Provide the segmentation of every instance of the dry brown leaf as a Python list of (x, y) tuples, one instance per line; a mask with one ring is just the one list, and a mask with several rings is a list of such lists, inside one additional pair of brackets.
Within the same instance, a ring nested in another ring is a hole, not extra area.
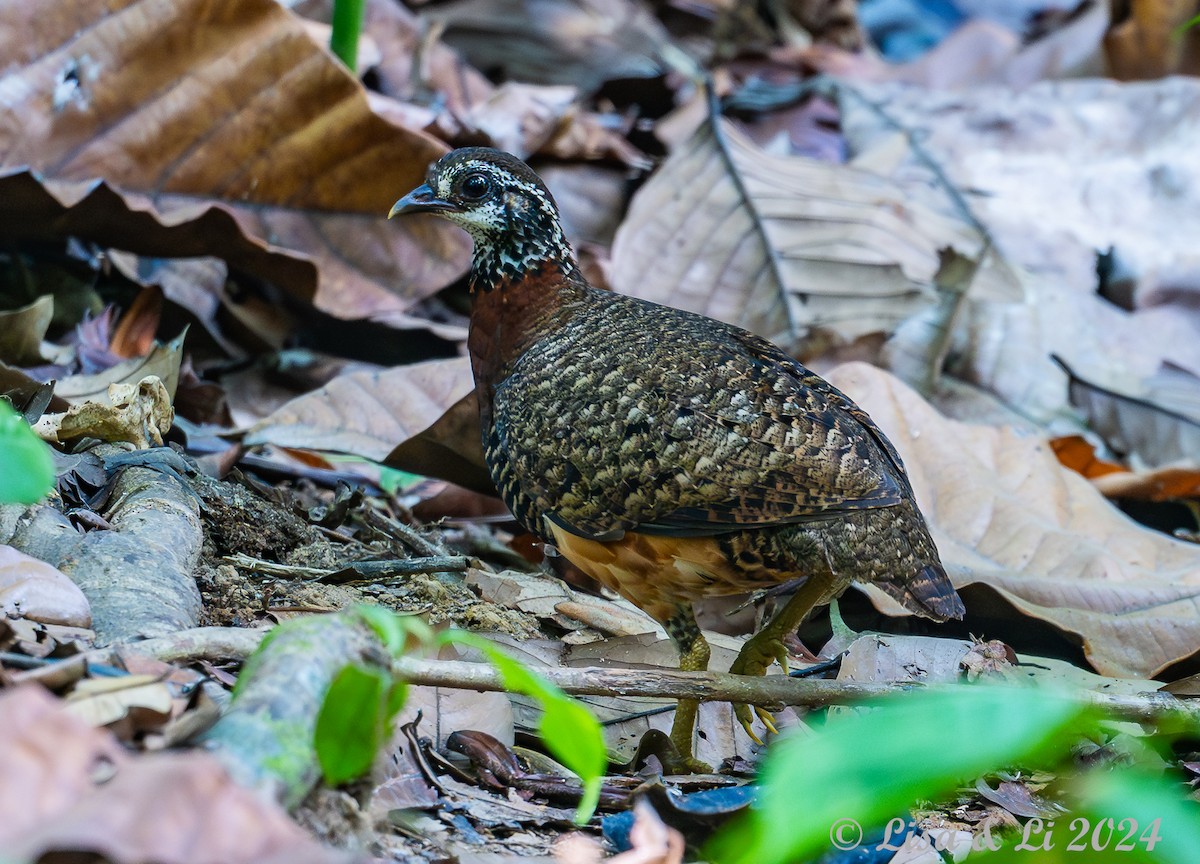
[(1018, 661), (1014, 650), (1001, 640), (985, 641), (973, 636), (971, 650), (961, 659), (960, 664), (965, 679), (970, 683), (981, 679), (996, 681), (1010, 680), (1013, 676), (1015, 667)]
[[(447, 737), (454, 732), (467, 729), (485, 732), (510, 746), (514, 741), (513, 714), (508, 694), (501, 692), (484, 693), (446, 687), (410, 686), (404, 707), (393, 723), (393, 728), (397, 730), (389, 747), (384, 749), (384, 753), (401, 745), (404, 739), (398, 730), (401, 725), (415, 721), (420, 713), (421, 721), (418, 730), (421, 735), (430, 737), (438, 748), (444, 747)], [(444, 659), (458, 659), (447, 654)], [(381, 759), (376, 760), (376, 769), (380, 766)]]
[[(437, 807), (439, 802), (438, 791), (426, 775), (413, 744), (405, 734), (401, 722), (392, 722), (392, 738), (377, 754), (370, 775), (371, 790), (368, 801), (368, 811), (371, 816), (385, 820), (390, 811), (404, 809), (432, 809)], [(411, 703), (416, 688), (411, 688), (405, 704)], [(418, 733), (423, 734), (424, 730), (418, 725)]]
[(106, 778), (106, 772), (127, 764), (129, 756), (113, 736), (91, 727), (62, 709), (61, 703), (39, 685), (26, 685), (0, 692), (0, 726), (5, 732), (0, 738), (0, 763), (6, 767), (0, 775), (0, 806), (6, 817), (0, 821), (0, 839), (8, 856), (12, 856), (11, 844), (27, 836), (37, 827), (55, 819), (93, 789), (95, 783)]
[(113, 332), (109, 348), (116, 356), (128, 359), (143, 357), (154, 348), (156, 335), (161, 321), (164, 293), (160, 286), (144, 286), (129, 306), (121, 315), (117, 325)]
[(292, 400), (250, 430), (245, 440), (248, 445), (263, 444), (347, 453), (381, 462), (398, 442), (406, 440), (429, 427), (459, 400), (472, 391), (473, 385), (469, 362), (465, 357), (398, 367), (378, 372), (356, 372), (338, 377), (320, 389)]
[(428, 427), (398, 444), (382, 461), (388, 466), (413, 473), (437, 477), (482, 494), (496, 496), (497, 492), (485, 463), (480, 432), (478, 405), (473, 388), (450, 407)]
[[(1087, 658), (1101, 674), (1144, 678), (1195, 653), (1200, 642), (1200, 549), (1140, 526), (1112, 507), (1085, 479), (1061, 466), (1045, 439), (1015, 434), (1012, 430), (969, 425), (945, 419), (902, 382), (878, 368), (856, 362), (833, 369), (828, 378), (868, 412), (901, 452), (922, 509), (930, 520), (947, 568), (958, 587), (978, 582), (990, 587), (1023, 613), (1044, 620), (1080, 637)], [(897, 608), (879, 601), (880, 591), (868, 590), (878, 606), (894, 613)]]
[(53, 317), (54, 301), (51, 295), (43, 295), (24, 307), (0, 312), (0, 360), (17, 365), (34, 366), (43, 362), (40, 346)]
[[(1065, 377), (1048, 358), (1056, 353), (1082, 374), (1101, 382), (1152, 376), (1165, 358), (1200, 374), (1200, 340), (1195, 339), (1196, 319), (1185, 301), (1129, 313), (1097, 296), (1096, 252), (1112, 247), (1134, 275), (1159, 271), (1195, 257), (1194, 236), (1200, 236), (1200, 161), (1195, 158), (1197, 119), (1200, 115), (1200, 80), (1179, 77), (1143, 84), (1121, 84), (1104, 80), (1045, 81), (1021, 91), (998, 87), (954, 94), (900, 86), (861, 87), (861, 96), (842, 99), (843, 127), (852, 151), (860, 155), (890, 144), (896, 127), (881, 119), (873, 104), (916, 139), (958, 190), (1020, 276), (1025, 296), (1021, 303), (969, 297), (954, 347), (954, 373), (994, 393), (1028, 417), (1044, 422), (1066, 408)], [(928, 168), (911, 157), (893, 173), (903, 187), (919, 193), (936, 181)]]
[(589, 91), (609, 79), (653, 77), (663, 71), (661, 57), (669, 45), (669, 36), (659, 21), (640, 3), (633, 0), (454, 0), (423, 11), (425, 18), (445, 26), (444, 42), (461, 52), (476, 68), (487, 72), (502, 71), (505, 79), (526, 81), (540, 84), (567, 84)]
[[(173, 399), (178, 383), (186, 332), (167, 343), (157, 345), (147, 356), (124, 361), (99, 373), (88, 375), (72, 375), (58, 382), (55, 393), (75, 405), (91, 402), (107, 405), (114, 405), (110, 389), (113, 384), (136, 385), (149, 377), (157, 378), (165, 389), (169, 400)], [(123, 396), (128, 395), (128, 391), (119, 389), (118, 394)]]
[(1200, 459), (1200, 378), (1188, 371), (1166, 364), (1152, 376), (1129, 387), (1106, 387), (1083, 378), (1062, 363), (1070, 378), (1069, 394), (1072, 403), (1083, 412), (1090, 428), (1100, 435), (1112, 449), (1128, 458), (1134, 468), (1157, 468), (1184, 462), (1194, 467)]
[(38, 240), (57, 239), (68, 236), (90, 239), (98, 245), (140, 251), (147, 255), (200, 256), (211, 255), (227, 262), (230, 266), (283, 287), (303, 302), (312, 302), (318, 275), (314, 263), (247, 233), (229, 211), (215, 206), (157, 210), (147, 196), (116, 190), (105, 182), (49, 180), (28, 170), (0, 169), (0, 222), (12, 237)]
[(7, 545), (0, 545), (0, 609), (6, 616), (14, 618), (21, 617), (42, 623), (68, 625), (74, 627), (89, 627), (91, 623), (91, 611), (86, 597), (68, 577), (52, 565), (23, 553)]
[(1200, 4), (1195, 0), (1131, 0), (1114, 5), (1123, 10), (1123, 18), (1115, 22), (1103, 40), (1110, 74), (1119, 80), (1152, 79), (1172, 74), (1197, 74), (1200, 70), (1200, 34), (1194, 25), (1183, 32), (1179, 30), (1200, 12)]
[(160, 725), (168, 719), (172, 711), (172, 696), (167, 686), (158, 675), (130, 675), (114, 678), (91, 678), (78, 682), (66, 700), (66, 710), (93, 726), (108, 726), (124, 719), (133, 712), (156, 717)]
[[(153, 238), (139, 238), (129, 225), (91, 224), (79, 213), (71, 226), (35, 222), (33, 213), (8, 210), (21, 233), (43, 236), (69, 230), (83, 238), (147, 254), (244, 256), (260, 263), (265, 242), (291, 251), (300, 287), (313, 285), (312, 263), (320, 273), (317, 306), (346, 318), (402, 309), (443, 286), (465, 267), (467, 246), (459, 233), (424, 219), (403, 226), (387, 225), (383, 216), (398, 193), (414, 186), (445, 147), (427, 135), (393, 126), (370, 112), (364, 90), (324, 47), (311, 40), (301, 19), (270, 0), (84, 0), (47, 11), (16, 0), (2, 0), (0, 12), (8, 26), (0, 30), (0, 54), (11, 61), (0, 82), (13, 96), (0, 108), (0, 168), (35, 168), (60, 198), (91, 197), (93, 178), (101, 177), (121, 190), (131, 209), (146, 210), (140, 219), (169, 225), (207, 220), (227, 235), (236, 227), (242, 236), (226, 251), (205, 231), (187, 232), (181, 246), (155, 247)], [(273, 268), (249, 272), (278, 278), (278, 261)], [(122, 206), (110, 196), (108, 216)], [(79, 181), (76, 189), (62, 188), (61, 181)]]
[(463, 61), (456, 51), (431, 37), (433, 33), (425, 28), (412, 12), (393, 0), (367, 0), (363, 32), (370, 34), (380, 51), (381, 57), (375, 71), (381, 93), (403, 102), (431, 101), (444, 102), (442, 109), (436, 113), (438, 124), (448, 124), (451, 131), (461, 130), (459, 118), (490, 95), (495, 88), (479, 71)]
[(1200, 500), (1200, 467), (1164, 467), (1144, 472), (1128, 472), (1110, 473), (1091, 478), (1094, 486), (1107, 498), (1141, 500), (1159, 502), (1186, 499)]
[(726, 320), (787, 346), (819, 329), (833, 334), (837, 341), (851, 341), (864, 334), (888, 330), (932, 302), (931, 281), (939, 266), (937, 250), (948, 245), (971, 257), (982, 252), (982, 238), (971, 225), (923, 203), (929, 197), (904, 191), (895, 182), (866, 170), (799, 157), (775, 157), (760, 150), (726, 120), (707, 123), (671, 156), (635, 197), (615, 239), (609, 276), (614, 290)]
[(89, 437), (108, 442), (129, 442), (139, 449), (163, 446), (163, 437), (170, 430), (175, 415), (167, 389), (157, 376), (151, 375), (134, 384), (109, 384), (105, 402), (89, 401), (74, 405), (65, 414), (46, 414), (34, 425), (34, 431), (45, 440), (58, 443)]
[(123, 764), (108, 781), (64, 803), (52, 819), (44, 819), (12, 841), (5, 851), (16, 860), (46, 860), (57, 857), (54, 853), (93, 851), (114, 862), (149, 861), (175, 864), (348, 864), (354, 856), (321, 847), (278, 806), (252, 791), (236, 785), (212, 755), (199, 752), (151, 754)]
[(837, 676), (838, 680), (858, 682), (915, 682), (928, 683), (956, 681), (960, 676), (961, 663), (973, 646), (969, 641), (932, 637), (876, 635), (870, 634), (859, 637), (851, 644), (843, 660)]
[(569, 86), (546, 86), (507, 81), (494, 91), (487, 99), (471, 108), (465, 119), (469, 127), (487, 135), (493, 146), (525, 159), (537, 151), (552, 138), (572, 111), (579, 94), (576, 88)]
[(985, 778), (980, 778), (976, 781), (975, 789), (982, 797), (1003, 808), (1013, 815), (1027, 818), (1032, 817), (1043, 817), (1051, 819), (1064, 813), (1064, 809), (1060, 806), (1047, 801), (1035, 793), (1024, 782), (1002, 780), (996, 789), (992, 789)]
[(558, 206), (564, 229), (570, 242), (577, 248), (583, 243), (607, 245), (611, 243), (624, 214), (626, 202), (626, 172), (622, 169), (593, 164), (565, 164), (554, 162), (537, 162), (534, 166), (552, 193)]
[[(228, 268), (223, 260), (211, 256), (179, 259), (150, 258), (110, 249), (107, 257), (114, 267), (127, 278), (150, 289), (156, 289), (168, 300), (185, 309), (228, 356), (241, 359), (246, 353), (222, 333), (215, 318), (223, 304), (237, 317), (238, 304), (225, 291)], [(277, 308), (272, 328), (265, 333), (256, 331), (254, 335), (273, 347), (282, 347), (286, 335), (290, 335), (293, 318)], [(240, 323), (247, 323), (244, 317), (239, 317)]]
[(574, 113), (567, 122), (561, 123), (550, 139), (541, 146), (538, 152), (542, 155), (569, 162), (577, 160), (612, 160), (641, 171), (649, 169), (652, 164), (645, 154), (631, 144), (619, 130), (618, 123), (623, 125), (620, 116), (589, 113)]
[(1094, 446), (1081, 435), (1073, 435), (1051, 439), (1049, 443), (1060, 463), (1064, 466), (1089, 479), (1093, 479), (1116, 473), (1129, 473), (1126, 467), (1097, 458)]
[(819, 45), (799, 53), (803, 62), (825, 73), (850, 81), (901, 82), (927, 88), (962, 89), (993, 84), (1026, 87), (1038, 81), (1098, 73), (1102, 64), (1101, 43), (1109, 23), (1109, 2), (1081, 4), (1082, 13), (1032, 43), (1023, 43), (1019, 35), (1003, 25), (981, 18), (969, 19), (930, 50), (913, 61), (894, 65), (866, 52), (854, 53), (830, 46)]
[(31, 425), (45, 410), (64, 411), (69, 407), (69, 403), (53, 393), (53, 385), (35, 380), (22, 371), (8, 366), (0, 361), (0, 394), (6, 397)]
[(481, 598), (496, 605), (533, 615), (567, 631), (576, 630), (585, 626), (617, 636), (658, 631), (658, 625), (642, 612), (604, 599), (577, 592), (560, 580), (545, 578), (535, 574), (506, 570), (497, 573), (471, 568), (466, 575), (466, 583), (479, 592)]
[(559, 864), (599, 864), (603, 860), (610, 864), (682, 864), (686, 845), (683, 835), (676, 829), (664, 824), (648, 801), (643, 798), (634, 804), (635, 818), (629, 834), (630, 849), (604, 860), (600, 844), (593, 839), (581, 834), (571, 834), (556, 843), (554, 849), (555, 861)]

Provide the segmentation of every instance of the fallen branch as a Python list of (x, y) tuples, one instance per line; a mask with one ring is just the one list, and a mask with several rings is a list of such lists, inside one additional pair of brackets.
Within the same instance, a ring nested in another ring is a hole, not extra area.
[[(758, 677), (715, 672), (686, 672), (669, 670), (539, 667), (537, 671), (571, 695), (698, 699), (702, 701), (728, 701), (769, 707), (783, 705), (815, 707), (856, 702), (915, 689), (912, 684), (862, 683), (815, 679), (800, 679), (777, 675)], [(267, 631), (212, 627), (193, 629), (124, 646), (166, 662), (184, 663), (200, 659), (243, 659), (251, 654)], [(489, 664), (404, 657), (393, 661), (393, 671), (409, 683), (484, 691), (504, 691), (500, 677)], [(1200, 723), (1200, 705), (1160, 692), (1132, 695), (1109, 694), (1079, 689), (1078, 698), (1121, 719), (1152, 723), (1170, 715), (1182, 715)], [(96, 661), (108, 661), (108, 651), (93, 652)]]
[(201, 551), (202, 535), (198, 505), (194, 492), (173, 468), (174, 452), (165, 447), (122, 454), (110, 445), (103, 445), (94, 452), (125, 464), (115, 475), (103, 514), (111, 529), (80, 533), (63, 514), (52, 506), (0, 507), (0, 541), (58, 567), (77, 584), (90, 602), (93, 628), (100, 643), (119, 643), (143, 636), (175, 633), (194, 626), (200, 617), (201, 599), (193, 573)]
[[(321, 777), (315, 745), (317, 720), (331, 683), (349, 663), (386, 672), (390, 657), (366, 619), (350, 609), (339, 613), (301, 617), (269, 632), (272, 638), (243, 667), (232, 700), (216, 724), (201, 737), (200, 743), (222, 761), (239, 785), (263, 790), (290, 809), (300, 803)], [(259, 639), (246, 641), (241, 647), (254, 649), (266, 634), (262, 631), (250, 631)], [(222, 641), (220, 654), (229, 654), (230, 642)], [(230, 635), (212, 627), (223, 641)], [(145, 643), (138, 643), (127, 650), (140, 650)]]

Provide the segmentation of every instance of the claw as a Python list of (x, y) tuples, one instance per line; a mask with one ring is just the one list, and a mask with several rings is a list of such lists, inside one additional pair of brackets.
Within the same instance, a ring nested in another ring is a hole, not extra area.
[(753, 729), (753, 717), (749, 706), (745, 704), (735, 704), (734, 709), (735, 716), (749, 738), (755, 743), (761, 746), (765, 744)]
[(784, 675), (790, 675), (790, 671), (788, 659), (790, 654), (782, 641), (776, 641), (775, 646), (777, 650), (776, 659), (783, 671)]
[[(786, 672), (788, 671), (787, 650), (778, 638), (764, 637), (760, 633), (746, 642), (730, 669), (731, 673), (762, 676), (773, 663), (778, 662)], [(761, 721), (768, 731), (773, 734), (778, 734), (772, 714), (761, 707), (755, 706), (752, 713), (749, 705), (740, 704), (735, 706), (735, 716), (751, 740), (760, 745), (765, 742), (753, 731), (754, 716)]]
[(768, 711), (755, 705), (751, 713), (751, 706), (744, 704), (736, 704), (734, 708), (735, 716), (749, 738), (758, 745), (764, 746), (764, 742), (754, 730), (753, 726), (755, 717), (760, 720), (770, 733), (778, 735), (778, 730), (773, 721), (773, 715)]

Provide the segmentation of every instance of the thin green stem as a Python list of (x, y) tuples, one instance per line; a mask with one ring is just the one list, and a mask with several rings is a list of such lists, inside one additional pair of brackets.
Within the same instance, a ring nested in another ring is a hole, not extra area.
[(364, 19), (365, 0), (334, 0), (330, 49), (354, 73), (357, 68), (357, 57), (359, 37)]

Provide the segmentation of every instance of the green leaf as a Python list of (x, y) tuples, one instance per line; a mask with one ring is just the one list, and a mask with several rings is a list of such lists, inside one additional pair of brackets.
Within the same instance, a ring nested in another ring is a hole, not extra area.
[[(850, 819), (867, 831), (904, 812), (917, 800), (935, 801), (951, 793), (959, 784), (1011, 764), (1037, 765), (1047, 756), (1064, 754), (1095, 715), (1089, 708), (1068, 697), (1027, 688), (961, 686), (951, 689), (906, 694), (881, 702), (874, 709), (832, 721), (819, 735), (789, 738), (775, 745), (763, 768), (760, 801), (747, 815), (717, 836), (706, 850), (709, 860), (724, 863), (784, 864), (817, 854), (830, 845), (831, 832), (840, 823)], [(809, 790), (798, 805), (797, 790)]]
[(1176, 38), (1182, 38), (1191, 28), (1200, 26), (1200, 14), (1179, 25), (1172, 31), (1172, 35)]
[(398, 714), (403, 707), (406, 701), (408, 693), (408, 686), (406, 682), (400, 681), (394, 681), (388, 693), (385, 706), (385, 729), (389, 727), (393, 718)]
[[(1073, 790), (1078, 803), (1071, 812), (1053, 820), (1030, 819), (1023, 826), (1019, 835), (1004, 838), (1004, 848), (981, 857), (980, 864), (1019, 864), (1035, 861), (1039, 864), (1071, 864), (1085, 860), (1089, 864), (1193, 864), (1200, 839), (1200, 805), (1186, 797), (1187, 789), (1175, 772), (1151, 774), (1142, 767), (1121, 766), (1119, 774), (1100, 766), (1077, 778)], [(1000, 842), (994, 838), (992, 848)]]
[(383, 741), (391, 719), (403, 703), (405, 689), (396, 685), (386, 673), (360, 665), (348, 665), (341, 670), (331, 683), (318, 714), (313, 745), (326, 783), (335, 786), (359, 777), (369, 769)]
[(26, 422), (13, 409), (6, 400), (0, 399), (0, 503), (13, 503), (30, 504), (38, 501), (52, 490), (55, 478), (53, 459), (49, 447), (35, 435)]
[(460, 631), (448, 631), (441, 636), (441, 641), (455, 643), (478, 649), (497, 670), (507, 690), (524, 694), (535, 699), (543, 711), (537, 730), (553, 756), (561, 763), (580, 777), (584, 787), (584, 793), (576, 812), (575, 819), (578, 824), (585, 824), (595, 810), (607, 764), (607, 756), (601, 726), (587, 709), (551, 682), (506, 654), (486, 639)]
[(594, 716), (580, 702), (559, 692), (558, 698), (542, 698), (541, 703), (543, 711), (538, 728), (540, 735), (555, 758), (578, 775), (584, 783), (584, 795), (577, 808), (576, 822), (583, 825), (589, 820), (597, 805), (608, 762), (602, 731)]
[(410, 637), (424, 645), (431, 645), (434, 640), (433, 631), (425, 622), (415, 616), (401, 616), (384, 607), (362, 604), (352, 607), (351, 611), (362, 619), (373, 631), (391, 655), (398, 656), (403, 652), (406, 643)]
[[(1200, 805), (1188, 797), (1188, 790), (1182, 779), (1172, 772), (1158, 775), (1126, 769), (1120, 773), (1091, 773), (1085, 779), (1080, 810), (1088, 819), (1087, 845), (1089, 861), (1110, 861), (1108, 857), (1096, 857), (1095, 848), (1103, 845), (1112, 862), (1161, 862), (1165, 864), (1194, 864), (1200, 844)], [(1075, 838), (1069, 827), (1067, 842)]]
[(421, 475), (415, 474), (375, 463), (374, 463), (380, 472), (380, 487), (389, 494), (395, 494), (402, 491), (426, 479)]

